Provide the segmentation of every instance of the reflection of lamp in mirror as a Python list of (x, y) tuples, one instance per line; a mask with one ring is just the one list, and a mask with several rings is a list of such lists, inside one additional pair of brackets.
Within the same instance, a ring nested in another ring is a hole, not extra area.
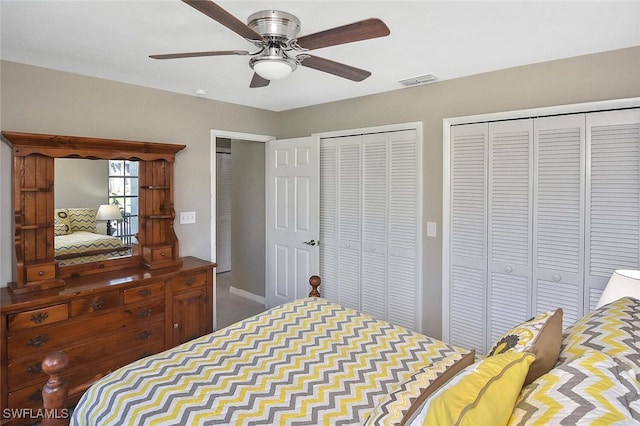
[(120, 210), (118, 206), (114, 204), (109, 204), (105, 205), (100, 205), (100, 206), (97, 212), (96, 219), (102, 221), (106, 221), (106, 229), (107, 235), (112, 235), (115, 230), (111, 225), (111, 220), (122, 220), (122, 216)]

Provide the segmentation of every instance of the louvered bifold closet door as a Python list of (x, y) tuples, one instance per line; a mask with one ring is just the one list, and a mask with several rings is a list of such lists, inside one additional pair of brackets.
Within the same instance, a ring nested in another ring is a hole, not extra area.
[(450, 343), (467, 348), (474, 348), (482, 353), (486, 352), (486, 310), (487, 240), (487, 197), (486, 192), (488, 127), (487, 123), (453, 126), (451, 130), (450, 155), (450, 248), (449, 295), (450, 305), (448, 322)]
[(334, 301), (338, 300), (337, 259), (337, 233), (338, 173), (337, 169), (338, 159), (338, 152), (336, 139), (322, 139), (320, 146), (320, 220), (319, 271), (322, 282), (320, 290), (322, 297)]
[(337, 271), (338, 293), (337, 301), (341, 304), (361, 311), (361, 219), (362, 215), (361, 202), (361, 136), (339, 137), (338, 146), (338, 153), (337, 230)]
[(531, 231), (533, 175), (533, 119), (489, 123), (488, 216), (488, 328), (489, 343), (494, 342), (515, 325), (531, 317)]
[(564, 310), (563, 321), (566, 327), (582, 316), (582, 308), (584, 257), (584, 145), (584, 114), (540, 118), (535, 120), (535, 137), (534, 232), (534, 275), (533, 290), (534, 294), (533, 315), (560, 307)]
[(421, 242), (420, 221), (420, 164), (422, 156), (415, 129), (389, 133), (389, 182), (388, 253), (387, 265), (388, 271), (388, 321), (416, 330), (420, 330), (421, 315), (418, 311), (421, 304), (418, 300), (420, 293), (421, 278), (420, 271), (422, 260), (420, 246)]
[(226, 272), (231, 270), (231, 173), (231, 153), (216, 153), (217, 168), (216, 191), (217, 196), (216, 229), (217, 248), (216, 273)]
[(589, 212), (587, 216), (585, 303), (588, 309), (595, 306), (612, 273), (617, 269), (640, 269), (640, 109), (594, 113), (587, 114), (587, 145), (590, 167), (587, 171), (587, 204)]
[(384, 133), (362, 135), (362, 311), (381, 319), (388, 319), (387, 309), (390, 303), (387, 282), (387, 241), (388, 191), (387, 182), (388, 134)]

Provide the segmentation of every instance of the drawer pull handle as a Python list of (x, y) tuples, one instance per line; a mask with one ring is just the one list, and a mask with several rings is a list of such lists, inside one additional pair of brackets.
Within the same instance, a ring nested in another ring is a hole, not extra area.
[(175, 329), (179, 328), (179, 324), (178, 323), (174, 323), (173, 326)]
[(192, 286), (195, 282), (195, 278), (193, 277), (192, 277), (187, 280), (186, 280), (185, 284), (188, 286)]
[(103, 298), (99, 298), (89, 303), (89, 305), (92, 309), (97, 311), (98, 310), (102, 309), (104, 306), (104, 300)]
[(41, 390), (37, 390), (27, 397), (30, 400), (35, 402), (39, 402), (42, 401), (42, 392)]
[(38, 374), (42, 373), (42, 369), (41, 362), (38, 362), (28, 367), (26, 371), (31, 374)]
[(44, 335), (38, 335), (34, 338), (28, 340), (27, 344), (32, 347), (36, 348), (41, 346), (45, 344), (49, 339), (48, 336)]
[(151, 332), (144, 330), (144, 331), (140, 333), (137, 337), (137, 339), (142, 341), (146, 340), (151, 336)]
[(37, 324), (39, 324), (45, 321), (48, 317), (49, 316), (47, 312), (46, 311), (44, 312), (40, 312), (32, 315), (30, 319), (33, 322)]
[(153, 292), (150, 289), (146, 288), (139, 291), (139, 295), (143, 297), (148, 297)]
[(138, 314), (138, 318), (146, 318), (150, 316), (153, 312), (153, 310), (154, 309), (148, 308), (146, 309), (145, 309)]
[(166, 256), (166, 252), (161, 252), (161, 256), (164, 257)]
[(38, 274), (40, 276), (44, 276), (45, 272), (44, 274), (44, 271), (39, 271)]

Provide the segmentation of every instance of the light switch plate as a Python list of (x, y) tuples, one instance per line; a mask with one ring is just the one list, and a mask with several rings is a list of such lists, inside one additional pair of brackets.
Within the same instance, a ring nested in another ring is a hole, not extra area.
[(434, 222), (427, 222), (427, 237), (436, 237), (437, 235), (437, 224)]
[(195, 210), (190, 212), (180, 212), (180, 224), (189, 224), (196, 223), (196, 214)]

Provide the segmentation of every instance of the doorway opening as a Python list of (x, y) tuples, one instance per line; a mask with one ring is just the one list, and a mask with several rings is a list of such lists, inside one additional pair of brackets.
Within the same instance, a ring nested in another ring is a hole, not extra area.
[(266, 143), (270, 138), (261, 136), (226, 133), (212, 131), (211, 149), (212, 205), (212, 258), (219, 265), (216, 269), (216, 328), (221, 328), (265, 310), (265, 155)]

